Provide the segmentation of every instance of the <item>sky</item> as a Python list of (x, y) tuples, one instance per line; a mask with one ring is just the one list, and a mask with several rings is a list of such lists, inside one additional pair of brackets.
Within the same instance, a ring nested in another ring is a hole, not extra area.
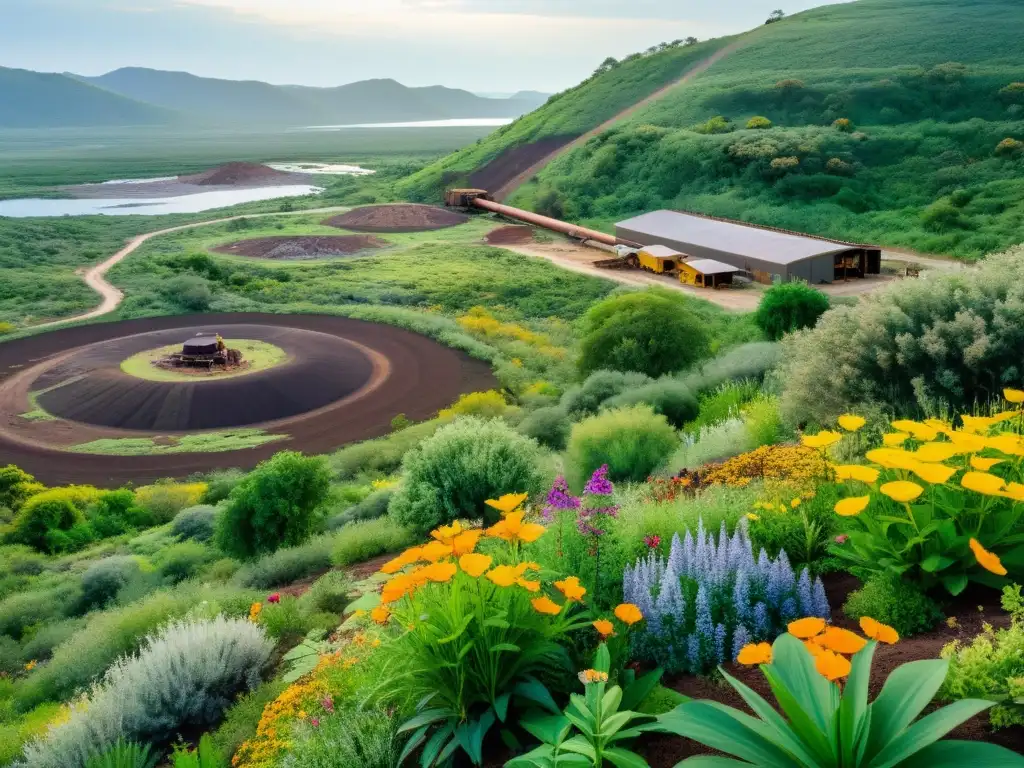
[(761, 24), (772, 10), (781, 6), (789, 13), (845, 0), (0, 0), (0, 66), (95, 76), (126, 65), (185, 71), (203, 76), (320, 86), (331, 86), (371, 78), (393, 78), (409, 86), (446, 85), (489, 94), (531, 89), (553, 93), (582, 81), (608, 56), (621, 57), (663, 41), (694, 36), (701, 39), (739, 32)]

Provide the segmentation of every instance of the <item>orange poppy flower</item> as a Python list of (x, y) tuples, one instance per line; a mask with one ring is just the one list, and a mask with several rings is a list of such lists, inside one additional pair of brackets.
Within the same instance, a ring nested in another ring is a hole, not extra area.
[(463, 532), (464, 528), (458, 521), (454, 521), (451, 526), (442, 526), (431, 532), (431, 537), (445, 544), (450, 545), (456, 536)]
[(422, 547), (411, 547), (395, 558), (386, 563), (381, 569), (381, 572), (389, 575), (393, 575), (407, 566), (417, 562), (420, 558), (422, 551)]
[(817, 671), (829, 680), (834, 681), (847, 676), (850, 672), (852, 667), (851, 662), (843, 656), (828, 650), (824, 650), (815, 659), (815, 664)]
[(423, 569), (423, 576), (428, 580), (437, 583), (445, 583), (451, 580), (457, 572), (457, 568), (455, 564), (450, 562), (436, 563)]
[(614, 635), (614, 626), (611, 621), (604, 619), (600, 619), (592, 622), (592, 625), (602, 637), (609, 637)]
[(815, 617), (809, 617), (794, 621), (788, 624), (787, 628), (789, 633), (800, 639), (809, 639), (817, 636), (825, 630), (826, 623), (823, 619)]
[(522, 494), (505, 494), (496, 500), (492, 499), (488, 499), (485, 503), (493, 508), (497, 509), (504, 515), (510, 514), (520, 507), (528, 499), (528, 494), (524, 493)]
[(492, 562), (492, 557), (480, 554), (465, 554), (459, 558), (459, 565), (463, 571), (474, 578), (477, 578), (487, 571)]
[(853, 497), (844, 499), (838, 502), (834, 507), (834, 511), (841, 516), (856, 516), (865, 510), (870, 502), (870, 496), (863, 496), (861, 497)]
[(737, 657), (737, 662), (746, 665), (754, 665), (772, 663), (772, 646), (765, 642), (758, 644), (748, 644), (742, 648)]
[(384, 604), (373, 609), (370, 613), (371, 619), (375, 622), (382, 625), (386, 624), (391, 615), (391, 610)]
[(826, 649), (843, 654), (855, 654), (864, 648), (867, 643), (865, 639), (848, 630), (833, 626), (828, 626), (821, 635), (815, 638), (814, 642)]
[(497, 586), (505, 588), (510, 587), (515, 583), (518, 578), (513, 567), (506, 565), (499, 565), (486, 574), (487, 578)]
[(983, 472), (966, 472), (961, 479), (961, 486), (966, 489), (974, 491), (983, 495), (994, 496), (999, 494), (1002, 490), (1005, 484), (1004, 480), (998, 476)]
[(557, 615), (561, 612), (562, 608), (547, 597), (547, 596), (531, 600), (531, 604), (537, 612), (550, 615)]
[(836, 474), (837, 480), (855, 480), (870, 484), (876, 482), (879, 476), (879, 471), (871, 467), (860, 465), (840, 465), (832, 467)]
[(899, 635), (893, 628), (879, 622), (872, 618), (864, 616), (859, 621), (862, 630), (866, 636), (877, 641), (889, 644), (895, 644), (899, 639)]
[(436, 563), (442, 558), (452, 555), (453, 551), (453, 547), (449, 544), (445, 544), (439, 541), (432, 541), (423, 546), (420, 555), (420, 559), (429, 563)]
[(487, 529), (487, 535), (511, 542), (518, 541), (529, 543), (536, 541), (546, 530), (544, 526), (534, 523), (522, 523), (523, 512), (514, 512), (507, 515), (504, 519)]
[(570, 601), (581, 601), (587, 590), (581, 586), (578, 577), (572, 576), (564, 580), (554, 582), (554, 586)]
[(473, 529), (464, 531), (455, 537), (451, 542), (453, 553), (456, 557), (471, 553), (474, 551), (479, 539), (483, 536), (484, 532), (482, 529)]
[(1007, 575), (1007, 570), (1002, 564), (1000, 558), (996, 555), (988, 551), (975, 539), (971, 537), (969, 545), (975, 556), (978, 563), (985, 569), (997, 575), (1003, 576)]
[(907, 481), (896, 481), (884, 484), (879, 488), (883, 494), (898, 502), (905, 503), (915, 500), (923, 493), (924, 489), (919, 485), (915, 483)]
[(381, 602), (386, 605), (397, 601), (407, 594), (411, 593), (415, 585), (414, 579), (408, 574), (398, 574), (383, 585), (381, 596)]
[(643, 616), (640, 610), (636, 605), (628, 603), (624, 603), (617, 606), (614, 610), (614, 616), (624, 623), (630, 626), (642, 620)]

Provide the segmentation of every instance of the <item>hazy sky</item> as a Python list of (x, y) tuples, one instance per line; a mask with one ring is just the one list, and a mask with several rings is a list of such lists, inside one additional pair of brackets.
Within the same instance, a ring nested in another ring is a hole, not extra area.
[(375, 77), (390, 77), (409, 85), (442, 84), (486, 93), (530, 89), (554, 92), (581, 81), (608, 55), (619, 57), (663, 41), (692, 35), (702, 39), (741, 31), (760, 24), (774, 8), (781, 7), (790, 13), (843, 0), (0, 0), (0, 66), (95, 75), (127, 65), (182, 70), (206, 76), (314, 85), (334, 85)]

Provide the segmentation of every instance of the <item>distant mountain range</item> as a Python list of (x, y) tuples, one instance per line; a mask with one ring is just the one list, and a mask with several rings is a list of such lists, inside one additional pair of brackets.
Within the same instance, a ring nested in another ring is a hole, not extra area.
[(252, 124), (295, 126), (415, 121), (466, 118), (512, 118), (533, 110), (545, 102), (549, 95), (526, 90), (506, 98), (489, 98), (442, 86), (408, 87), (390, 79), (367, 80), (330, 88), (273, 85), (258, 81), (237, 81), (198, 77), (189, 73), (125, 67), (95, 78), (66, 73), (50, 74), (0, 67), (0, 127), (24, 128), (193, 124), (211, 125)]

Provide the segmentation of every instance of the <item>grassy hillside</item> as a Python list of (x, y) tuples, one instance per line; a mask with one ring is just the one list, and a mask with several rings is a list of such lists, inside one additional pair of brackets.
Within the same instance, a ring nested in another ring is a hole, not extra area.
[(445, 187), (465, 185), (471, 172), (509, 150), (543, 140), (561, 139), (566, 142), (587, 132), (681, 76), (693, 66), (730, 42), (729, 37), (695, 44), (669, 44), (663, 49), (629, 56), (614, 66), (604, 66), (586, 81), (549, 99), (545, 105), (485, 138), (413, 176), (400, 188), (409, 199), (426, 200), (439, 199)]
[(118, 95), (63, 75), (42, 73), (0, 67), (0, 128), (73, 127), (120, 125), (149, 125), (173, 122), (177, 117), (171, 112)]
[[(971, 258), (1024, 240), (1024, 146), (1004, 139), (1024, 140), (1024, 85), (1024, 64), (1016, 53), (1024, 28), (1024, 5), (1012, 0), (863, 0), (816, 9), (754, 31), (750, 44), (729, 55), (692, 83), (638, 111), (624, 123), (549, 166), (536, 181), (521, 189), (511, 202), (598, 225), (653, 208), (684, 208), (810, 232)], [(757, 115), (771, 120), (771, 128), (747, 129), (748, 121)], [(423, 178), (449, 167), (462, 153), (420, 173)], [(643, 69), (657, 62), (654, 56), (635, 63)], [(531, 122), (544, 115), (541, 109), (519, 122)], [(582, 109), (598, 107), (586, 97)]]

